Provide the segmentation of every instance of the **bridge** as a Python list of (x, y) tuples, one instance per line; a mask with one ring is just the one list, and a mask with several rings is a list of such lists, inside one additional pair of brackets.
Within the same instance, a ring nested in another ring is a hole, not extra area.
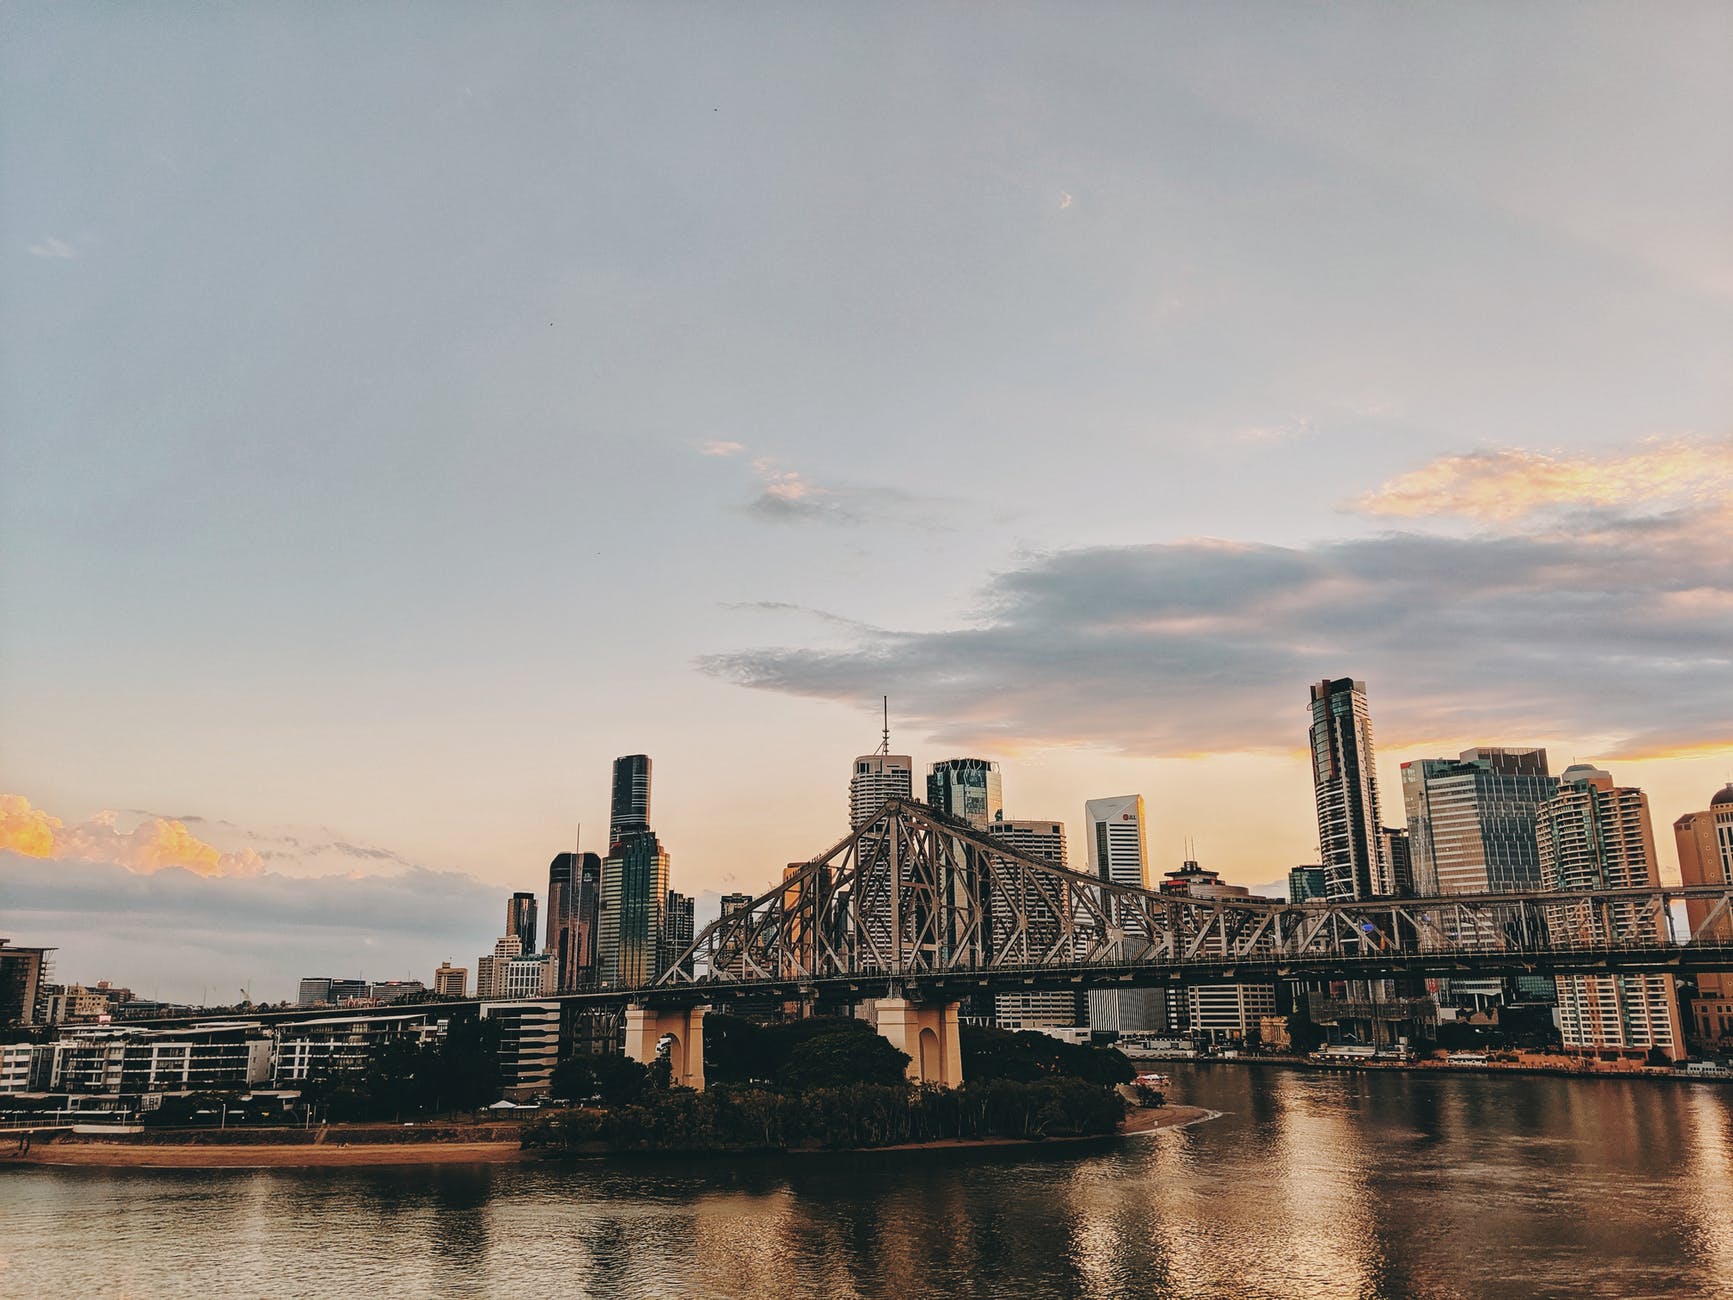
[[(779, 884), (708, 925), (652, 985), (586, 990), (549, 997), (581, 1015), (624, 1016), (627, 1053), (647, 1062), (669, 1044), (676, 1081), (702, 1087), (702, 1017), (714, 1004), (851, 1004), (866, 1011), (885, 1036), (911, 1057), (910, 1077), (949, 1084), (959, 1081), (958, 1006), (969, 997), (1005, 993), (1387, 978), (1661, 974), (1733, 971), (1733, 885), (1518, 892), (1303, 903), (1235, 898), (1207, 898), (1117, 884), (1025, 853), (1001, 838), (911, 801), (891, 801), (824, 853), (790, 871)], [(332, 1010), (249, 1013), (246, 1019), (277, 1023), (333, 1015)], [(465, 1004), (442, 1002), (425, 1007), (448, 1012)]]
[(943, 1058), (951, 1058), (957, 1004), (978, 994), (1412, 976), (1468, 978), (1515, 975), (1684, 973), (1733, 970), (1733, 886), (1663, 886), (1585, 891), (1538, 891), (1305, 903), (1205, 897), (1117, 884), (1022, 852), (1000, 838), (913, 802), (892, 800), (870, 820), (746, 905), (711, 922), (651, 987), (629, 992), (641, 1033), (672, 1032), (683, 1043), (700, 1036), (701, 1005), (751, 999), (875, 1004), (881, 1030), (912, 1057), (911, 1076), (945, 1078), (949, 1060), (930, 1074), (926, 1043), (931, 1032)]

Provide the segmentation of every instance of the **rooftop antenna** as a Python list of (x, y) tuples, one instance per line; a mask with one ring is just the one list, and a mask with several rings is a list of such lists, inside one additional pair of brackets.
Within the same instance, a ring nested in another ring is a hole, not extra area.
[(878, 753), (888, 756), (890, 752), (890, 736), (888, 720), (888, 695), (881, 697), (883, 709), (883, 725), (881, 745)]

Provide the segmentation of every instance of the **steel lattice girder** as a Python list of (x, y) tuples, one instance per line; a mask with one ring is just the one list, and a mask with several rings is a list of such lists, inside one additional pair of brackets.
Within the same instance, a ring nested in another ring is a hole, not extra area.
[(1733, 934), (1733, 886), (1644, 887), (1597, 891), (1549, 891), (1300, 904), (1232, 899), (1202, 899), (1121, 885), (1027, 855), (920, 804), (893, 799), (863, 825), (742, 908), (709, 924), (657, 983), (659, 987), (786, 984), (862, 977), (900, 981), (990, 972), (1115, 973), (1131, 968), (1216, 969), (1240, 960), (1257, 965), (1387, 962), (1394, 970), (1451, 958), (1545, 961), (1591, 950), (1659, 954), (1674, 948), (1671, 904), (1687, 900), (1711, 904), (1699, 934)]

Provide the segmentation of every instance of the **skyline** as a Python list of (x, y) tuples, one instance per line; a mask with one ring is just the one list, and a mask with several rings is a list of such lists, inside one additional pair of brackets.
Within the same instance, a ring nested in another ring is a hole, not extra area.
[[(1484, 745), (1545, 746), (1557, 770), (1581, 758), (1648, 792), (1659, 824), (1702, 806), (1733, 772), (1733, 175), (1706, 157), (1704, 123), (1733, 120), (1733, 13), (1710, 3), (1646, 12), (1538, 3), (1507, 11), (1159, 7), (1069, 15), (1014, 6), (988, 24), (925, 6), (736, 13), (426, 8), (413, 43), (390, 12), (23, 7), (0, 18), (0, 784), (27, 836), (53, 815), (89, 868), (0, 853), (0, 936), (61, 946), (65, 977), (135, 979), (147, 954), (243, 981), (279, 921), (307, 953), (358, 945), (370, 976), (474, 963), (505, 895), (542, 886), (550, 857), (605, 834), (611, 759), (649, 753), (676, 887), (700, 897), (761, 888), (844, 831), (848, 761), (875, 748), (886, 693), (897, 752), (999, 761), (1007, 816), (1080, 823), (1086, 799), (1142, 792), (1152, 872), (1188, 856), (1255, 890), (1316, 859), (1303, 690), (1324, 677), (1367, 681), (1388, 824), (1401, 762)], [(82, 906), (112, 955), (73, 969), (70, 926)]]
[[(423, 979), (434, 960), (474, 963), (464, 944), (486, 951), (498, 937), (486, 916), (524, 895), (539, 899), (548, 870), (544, 865), (500, 886), (469, 873), (432, 871), (388, 851), (334, 839), (315, 844), (284, 837), (272, 848), (268, 837), (225, 823), (185, 822), (134, 812), (124, 817), (110, 812), (70, 826), (16, 795), (0, 795), (0, 895), (9, 916), (33, 920), (47, 929), (8, 934), (14, 942), (54, 945), (77, 961), (147, 961), (152, 976), (141, 979), (124, 970), (74, 976), (62, 967), (62, 979), (130, 983), (152, 996), (191, 1001), (191, 989), (223, 988), (222, 975), (247, 971), (238, 984), (259, 999), (275, 1001), (253, 974), (267, 970), (266, 983), (293, 985), (308, 974)], [(332, 856), (392, 861), (399, 871), (295, 876), (271, 869), (274, 859), (296, 863)], [(171, 992), (164, 992), (163, 946), (155, 926), (135, 937), (132, 927), (141, 919), (187, 924), (191, 947), (165, 968)], [(670, 883), (696, 899), (700, 928), (717, 913), (724, 888), (696, 887), (681, 873), (676, 853)], [(1286, 896), (1288, 869), (1305, 863), (1268, 864), (1241, 883), (1256, 895)], [(1671, 836), (1657, 835), (1661, 881), (1679, 883), (1677, 850)], [(767, 867), (761, 880), (735, 880), (734, 886), (753, 897), (776, 892), (779, 866)], [(1076, 817), (1035, 815), (1062, 824), (1067, 835), (1084, 835), (1090, 814), (1084, 807)], [(1380, 785), (1401, 792), (1404, 758), (1379, 760), (1397, 776), (1381, 775)], [(1669, 826), (1681, 814), (1708, 808), (1712, 790), (1689, 809), (1656, 812), (1658, 825)], [(1150, 887), (1183, 857), (1170, 861), (1149, 854)], [(225, 852), (199, 835), (200, 830), (219, 840), (252, 840), (237, 851)], [(227, 950), (208, 941), (226, 930), (233, 942)], [(428, 954), (442, 937), (446, 945), (435, 959)], [(1394, 808), (1383, 820), (1392, 825), (1402, 814)], [(44, 873), (50, 862), (58, 869), (53, 881)], [(1006, 807), (1007, 819), (1026, 817)], [(841, 814), (838, 835), (850, 824)], [(70, 940), (55, 945), (48, 933)], [(1188, 844), (1186, 859), (1200, 852)]]

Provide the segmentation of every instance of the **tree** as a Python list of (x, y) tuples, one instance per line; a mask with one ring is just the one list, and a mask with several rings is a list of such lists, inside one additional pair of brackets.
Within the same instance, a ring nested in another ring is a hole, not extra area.
[(497, 1020), (478, 1017), (452, 1017), (426, 1079), (435, 1108), (451, 1110), (475, 1110), (497, 1099), (500, 1093), (500, 1065), (499, 1058), (500, 1028)]
[(609, 1106), (625, 1105), (638, 1101), (650, 1087), (649, 1072), (644, 1065), (621, 1054), (609, 1052), (592, 1055), (584, 1053), (575, 1054), (559, 1064), (554, 1072), (551, 1088), (555, 1095), (577, 1103), (599, 1100)]
[(703, 1029), (705, 1077), (709, 1084), (744, 1084), (774, 1078), (779, 1047), (775, 1030), (739, 1016), (712, 1012), (705, 1017)]
[(1287, 1018), (1287, 1022), (1290, 1050), (1297, 1054), (1306, 1054), (1315, 1050), (1323, 1043), (1323, 1033), (1310, 1019), (1308, 1012), (1302, 1007), (1296, 1007)]
[(876, 1033), (841, 1031), (812, 1036), (797, 1044), (779, 1073), (778, 1081), (786, 1087), (799, 1091), (856, 1084), (905, 1084), (910, 1057)]
[(1113, 1048), (1100, 1048), (1072, 1043), (1030, 1031), (1014, 1032), (965, 1024), (962, 1029), (961, 1046), (964, 1079), (1005, 1079), (1029, 1082), (1058, 1077), (1078, 1078), (1095, 1084), (1112, 1085), (1131, 1081), (1136, 1071), (1124, 1054)]

